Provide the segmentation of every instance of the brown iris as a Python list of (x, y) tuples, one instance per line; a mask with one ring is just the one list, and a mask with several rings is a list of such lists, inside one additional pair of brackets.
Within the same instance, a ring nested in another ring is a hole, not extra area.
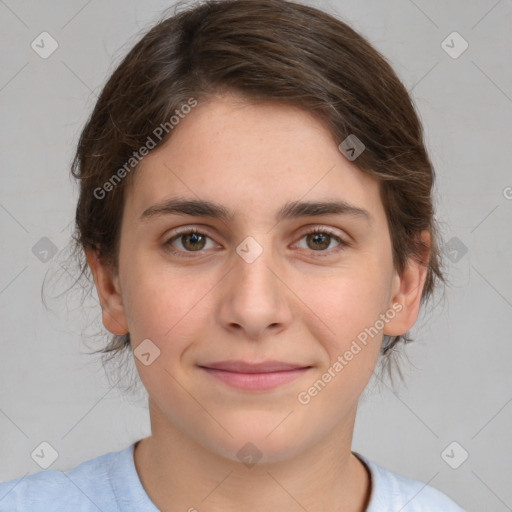
[(307, 235), (307, 242), (309, 247), (309, 241), (313, 241), (313, 244), (320, 244), (321, 247), (317, 247), (320, 249), (324, 249), (328, 247), (330, 242), (330, 235), (322, 233), (312, 233)]
[(188, 250), (195, 251), (200, 250), (204, 248), (205, 242), (206, 237), (198, 233), (187, 233), (181, 235), (183, 246)]

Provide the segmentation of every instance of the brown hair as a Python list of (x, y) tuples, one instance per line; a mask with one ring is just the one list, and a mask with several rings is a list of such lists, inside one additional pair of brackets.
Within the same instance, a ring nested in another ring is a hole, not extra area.
[[(207, 0), (161, 20), (132, 48), (108, 80), (81, 134), (72, 168), (72, 175), (80, 181), (80, 194), (76, 211), (76, 225), (73, 237), (75, 256), (80, 262), (81, 277), (89, 271), (83, 249), (96, 249), (102, 261), (116, 271), (124, 192), (137, 168), (129, 171), (125, 164), (154, 136), (156, 126), (168, 126), (172, 115), (191, 98), (201, 101), (220, 93), (233, 92), (251, 100), (282, 102), (298, 106), (323, 121), (340, 143), (349, 135), (355, 135), (366, 148), (353, 164), (378, 180), (389, 226), (395, 268), (401, 273), (409, 256), (421, 260), (425, 248), (416, 235), (426, 229), (431, 235), (430, 253), (422, 303), (432, 294), (437, 280), (443, 281), (432, 200), (434, 172), (424, 145), (421, 125), (408, 93), (385, 58), (360, 35), (340, 20), (315, 8), (285, 0)], [(114, 336), (101, 353), (112, 356), (130, 348), (130, 336)], [(407, 333), (401, 336), (384, 337), (381, 353), (387, 361), (399, 342), (412, 341)], [(169, 129), (157, 146), (173, 134)], [(113, 183), (112, 178), (116, 172), (120, 179)]]

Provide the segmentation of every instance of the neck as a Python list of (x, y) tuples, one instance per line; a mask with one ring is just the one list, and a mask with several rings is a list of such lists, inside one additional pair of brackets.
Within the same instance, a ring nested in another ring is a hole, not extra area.
[(269, 502), (277, 510), (318, 512), (328, 510), (350, 512), (364, 512), (369, 501), (370, 487), (369, 475), (364, 465), (350, 451), (353, 427), (353, 419), (347, 432), (340, 429), (333, 431), (320, 442), (292, 457), (278, 462), (264, 464), (258, 463), (250, 467), (221, 456), (205, 448), (166, 421), (155, 410), (151, 410), (152, 435), (138, 442), (134, 451), (134, 461), (141, 482), (149, 497), (160, 510), (220, 511), (224, 512), (239, 511), (254, 512), (268, 509)]

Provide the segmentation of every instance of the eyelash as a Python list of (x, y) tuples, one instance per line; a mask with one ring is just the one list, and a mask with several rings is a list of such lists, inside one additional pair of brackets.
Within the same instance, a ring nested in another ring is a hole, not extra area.
[[(350, 244), (335, 234), (335, 232), (328, 228), (320, 227), (315, 227), (303, 233), (299, 240), (308, 235), (318, 233), (325, 234), (337, 241), (339, 245), (337, 248), (329, 250), (318, 250), (320, 251), (309, 250), (316, 254), (317, 257), (326, 257), (343, 250), (350, 245)], [(183, 235), (197, 234), (211, 239), (208, 235), (194, 228), (186, 228), (177, 232), (163, 244), (166, 250), (180, 257), (195, 257), (194, 253), (201, 253), (205, 250), (191, 251), (177, 250), (172, 245), (173, 242)], [(183, 253), (190, 254), (190, 256), (184, 256)]]

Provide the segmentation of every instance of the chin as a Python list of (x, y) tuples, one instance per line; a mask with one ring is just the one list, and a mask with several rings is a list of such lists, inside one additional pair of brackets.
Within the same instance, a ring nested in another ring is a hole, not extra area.
[(278, 424), (283, 421), (282, 417), (271, 422), (263, 421), (257, 422), (250, 422), (246, 415), (245, 422), (240, 423), (239, 428), (231, 427), (227, 429), (233, 437), (224, 432), (218, 434), (215, 439), (203, 439), (203, 446), (210, 451), (228, 460), (251, 467), (255, 464), (259, 466), (266, 464), (273, 464), (291, 459), (314, 442), (304, 437), (306, 432), (303, 424), (297, 432), (291, 424), (285, 427), (286, 422), (292, 419), (293, 414), (280, 425)]

